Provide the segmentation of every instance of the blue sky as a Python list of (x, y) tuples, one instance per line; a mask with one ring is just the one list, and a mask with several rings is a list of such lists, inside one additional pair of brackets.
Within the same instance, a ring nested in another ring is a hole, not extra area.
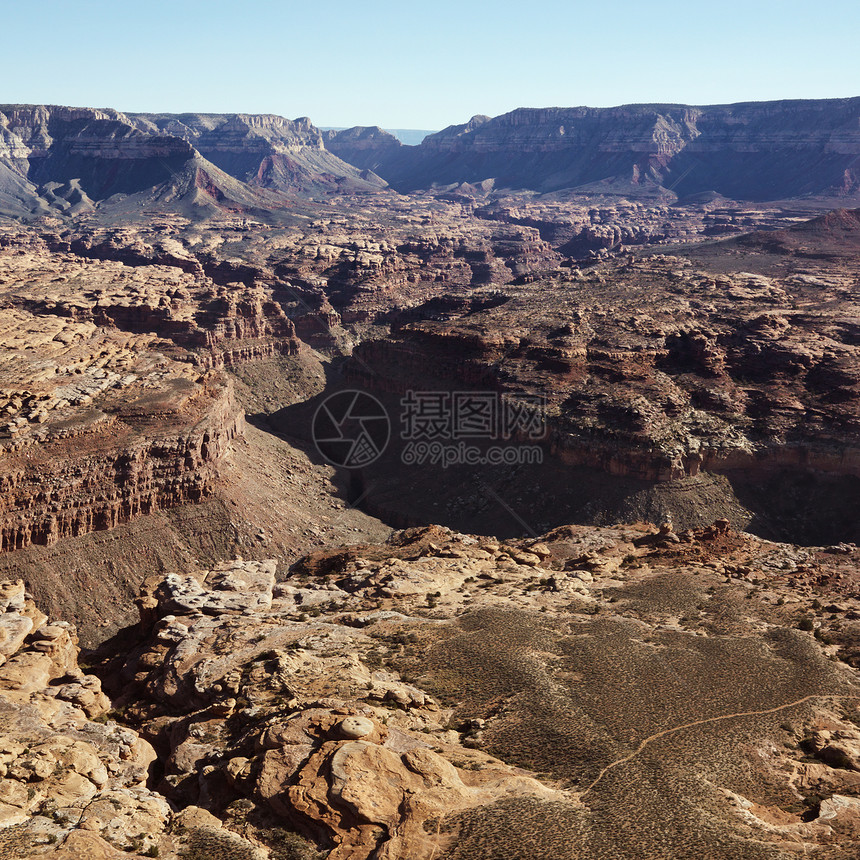
[(302, 2), (163, 0), (108, 2), (101, 0), (42, 0), (37, 4), (5, 2), (1, 4), (0, 103), (47, 103), (114, 107), (129, 111), (271, 112), (290, 117), (307, 116), (322, 126), (379, 125), (386, 127), (434, 129), (466, 121), (475, 113), (496, 115), (521, 106), (602, 106), (638, 102), (675, 102), (706, 104), (765, 99), (860, 96), (860, 2), (773, 0), (679, 2), (675, 0), (499, 3), (445, 0), (419, 5), (383, 0)]

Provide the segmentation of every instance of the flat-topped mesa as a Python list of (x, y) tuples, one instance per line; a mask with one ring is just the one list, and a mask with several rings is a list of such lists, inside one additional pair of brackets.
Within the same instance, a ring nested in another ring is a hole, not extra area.
[(679, 197), (712, 190), (737, 200), (775, 200), (804, 195), (856, 195), (860, 192), (860, 179), (855, 162), (860, 150), (860, 98), (784, 101), (708, 106), (642, 104), (605, 108), (521, 108), (491, 119), (479, 116), (426, 137), (420, 145), (394, 151), (383, 142), (375, 172), (403, 191), (465, 182), (475, 183), (494, 178), (497, 187), (552, 191), (572, 189), (596, 193), (621, 193), (634, 198), (658, 189)]
[(94, 121), (116, 121), (128, 124), (129, 118), (125, 113), (109, 108), (103, 109), (54, 105), (7, 105), (0, 105), (0, 126), (24, 132), (29, 129), (35, 132), (46, 127), (50, 121), (67, 122)]
[[(13, 146), (16, 163), (24, 159), (28, 162), (27, 178), (38, 185), (51, 181), (67, 182), (79, 178), (92, 198), (101, 199), (116, 193), (132, 193), (167, 180), (180, 163), (192, 157), (194, 148), (185, 141), (170, 135), (154, 134), (137, 129), (126, 115), (118, 111), (46, 106), (0, 106), (0, 127), (5, 128), (5, 145), (0, 144), (0, 156), (11, 157)], [(104, 161), (121, 162), (109, 170)], [(168, 164), (158, 164), (159, 159), (167, 159)]]
[(191, 143), (206, 157), (212, 151), (251, 150), (268, 151), (272, 148), (297, 150), (301, 148), (324, 149), (323, 134), (307, 117), (290, 120), (274, 114), (134, 114), (130, 115), (131, 121), (153, 131), (174, 135)]
[(323, 133), (306, 117), (291, 120), (272, 114), (133, 114), (130, 120), (160, 134), (167, 133), (187, 141), (206, 159), (235, 178), (254, 187), (291, 192), (306, 190), (374, 190), (386, 185), (376, 177), (361, 176), (356, 167), (340, 160), (335, 154), (326, 150)]
[(590, 144), (600, 151), (625, 151), (672, 155), (677, 153), (701, 134), (695, 123), (703, 116), (705, 109), (680, 106), (634, 106), (614, 108), (521, 108), (495, 118), (474, 117), (468, 124), (450, 127), (427, 137), (421, 146), (430, 149), (449, 152), (475, 151), (496, 152), (516, 149), (525, 152), (555, 152), (576, 149)]

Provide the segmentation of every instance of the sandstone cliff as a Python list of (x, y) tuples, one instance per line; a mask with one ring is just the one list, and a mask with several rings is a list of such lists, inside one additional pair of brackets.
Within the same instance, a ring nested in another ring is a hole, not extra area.
[[(856, 216), (842, 212), (789, 231), (736, 240), (741, 248), (757, 242), (803, 249), (769, 258), (772, 275), (708, 269), (718, 258), (723, 269), (735, 242), (720, 250), (702, 249), (699, 268), (681, 257), (658, 255), (560, 271), (549, 279), (473, 292), (470, 301), (452, 295), (400, 316), (389, 336), (361, 342), (347, 368), (350, 380), (380, 392), (401, 396), (408, 391), (489, 391), (514, 402), (524, 394), (543, 398), (547, 469), (449, 470), (449, 481), (433, 483), (434, 466), (413, 467), (409, 494), (397, 492), (394, 479), (402, 445), (369, 470), (365, 485), (377, 516), (415, 510), (414, 523), (432, 515), (416, 485), (446, 487), (434, 500), (453, 518), (446, 521), (464, 528), (488, 504), (502, 516), (489, 495), (473, 488), (483, 481), (516, 494), (519, 521), (538, 531), (564, 519), (660, 515), (691, 526), (720, 511), (769, 536), (812, 541), (860, 537), (855, 511), (860, 487), (860, 434), (854, 328)], [(654, 483), (667, 485), (667, 498), (645, 502), (641, 494)], [(735, 489), (703, 487), (704, 474), (725, 476)], [(817, 277), (807, 270), (810, 254), (817, 260)], [(403, 411), (392, 397), (392, 414)], [(798, 511), (789, 526), (788, 508)]]
[(323, 132), (316, 128), (306, 116), (292, 121), (276, 115), (155, 114), (135, 114), (131, 119), (188, 141), (207, 159), (232, 176), (257, 187), (294, 192), (307, 192), (331, 190), (371, 190), (385, 187), (383, 181), (369, 174), (361, 174), (339, 159), (336, 153), (326, 151)]
[[(78, 251), (52, 252), (43, 241), (27, 233), (3, 237), (7, 249), (0, 272), (4, 308), (0, 312), (0, 341), (4, 355), (1, 402), (4, 419), (0, 459), (3, 492), (0, 498), (0, 552), (114, 527), (139, 515), (207, 496), (217, 475), (217, 464), (244, 423), (229, 380), (215, 368), (251, 357), (299, 351), (294, 328), (281, 309), (257, 287), (238, 284), (232, 290), (205, 279), (188, 258), (165, 258), (167, 265), (135, 266), (99, 259), (109, 255), (110, 240), (71, 242)], [(148, 251), (144, 244), (136, 249), (138, 264)]]
[(24, 105), (0, 105), (0, 215), (27, 216), (54, 214), (76, 215), (132, 197), (115, 212), (129, 216), (144, 206), (158, 206), (175, 211), (195, 212), (195, 207), (204, 207), (197, 217), (225, 211), (277, 211), (289, 207), (289, 200), (280, 195), (323, 191), (380, 189), (385, 184), (375, 176), (361, 177), (360, 172), (324, 149), (321, 132), (306, 119), (291, 121), (276, 116), (234, 115), (132, 115), (112, 110)]
[(395, 136), (377, 126), (371, 127), (357, 127), (336, 131), (332, 130), (323, 133), (326, 149), (345, 161), (363, 169), (375, 170), (398, 155), (403, 145)]

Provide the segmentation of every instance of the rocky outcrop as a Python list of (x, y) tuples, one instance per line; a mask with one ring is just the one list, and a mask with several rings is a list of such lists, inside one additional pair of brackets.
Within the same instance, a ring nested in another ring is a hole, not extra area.
[[(573, 269), (521, 286), (507, 285), (484, 307), (450, 297), (447, 305), (431, 302), (385, 338), (363, 341), (347, 368), (351, 382), (400, 397), (409, 391), (480, 391), (515, 403), (524, 396), (542, 398), (545, 434), (532, 442), (544, 446), (545, 456), (570, 469), (569, 485), (582, 484), (585, 497), (578, 501), (549, 472), (522, 467), (518, 497), (531, 485), (554, 488), (545, 498), (567, 498), (557, 517), (588, 516), (628, 516), (610, 497), (636, 494), (634, 483), (612, 491), (588, 513), (582, 503), (596, 492), (577, 469), (608, 475), (606, 489), (618, 478), (641, 484), (694, 482), (700, 474), (725, 475), (739, 494), (722, 502), (750, 509), (756, 517), (769, 517), (774, 503), (742, 487), (751, 482), (803, 475), (822, 488), (833, 480), (833, 497), (853, 506), (860, 477), (860, 436), (851, 305), (847, 300), (854, 256), (835, 257), (826, 279), (796, 273), (771, 276), (742, 272), (715, 275), (678, 257), (653, 256)], [(812, 541), (837, 539), (836, 520), (856, 539), (856, 520), (836, 514), (826, 502), (828, 512), (807, 537)], [(393, 504), (392, 470), (386, 481), (366, 480), (388, 499), (376, 512), (413, 504), (404, 498)], [(546, 503), (536, 498), (528, 505), (532, 521), (548, 528)], [(479, 475), (491, 485), (504, 478), (489, 469)], [(797, 496), (807, 528), (816, 519)], [(458, 473), (459, 485), (473, 486), (478, 477)], [(681, 509), (674, 512), (688, 524), (699, 524)], [(427, 443), (448, 444), (452, 439), (430, 437)], [(806, 241), (809, 254), (812, 233), (796, 233)], [(392, 413), (404, 412), (397, 400), (391, 400)], [(770, 526), (767, 535), (790, 535)], [(403, 444), (391, 456), (391, 470)], [(486, 444), (506, 442), (494, 436)]]
[(138, 114), (131, 117), (137, 122), (188, 141), (208, 160), (232, 176), (255, 187), (295, 193), (337, 191), (378, 190), (386, 184), (377, 177), (362, 173), (325, 149), (324, 134), (305, 117), (293, 120), (274, 115), (155, 114)]
[[(298, 351), (293, 325), (259, 287), (219, 287), (173, 265), (142, 267), (90, 260), (72, 253), (55, 254), (31, 234), (8, 235), (0, 269), (5, 306), (0, 312), (0, 341), (4, 354), (0, 401), (3, 418), (0, 441), (0, 551), (10, 551), (34, 544), (51, 545), (64, 538), (115, 527), (139, 515), (201, 499), (209, 494), (231, 440), (242, 431), (243, 418), (228, 379), (218, 372), (204, 370), (275, 350)], [(87, 283), (87, 297), (76, 289), (79, 277)], [(174, 348), (172, 359), (159, 350)], [(198, 348), (199, 358), (184, 351)]]
[[(704, 529), (676, 531), (670, 526), (563, 527), (533, 540), (499, 541), (434, 526), (396, 533), (385, 543), (328, 549), (306, 556), (278, 583), (275, 561), (228, 561), (199, 576), (153, 575), (138, 598), (140, 623), (87, 657), (96, 676), (80, 669), (74, 627), (48, 622), (18, 581), (0, 585), (0, 844), (19, 858), (221, 857), (268, 860), (290, 857), (347, 860), (551, 856), (572, 860), (590, 854), (636, 860), (655, 842), (677, 860), (792, 857), (798, 844), (834, 860), (853, 848), (860, 811), (860, 734), (853, 722), (860, 693), (854, 661), (857, 607), (856, 547), (845, 545), (815, 550), (757, 540), (721, 520)], [(694, 815), (709, 825), (692, 834)]]
[[(161, 790), (178, 804), (215, 802), (216, 807), (231, 809), (242, 803), (248, 823), (265, 817), (313, 836), (331, 858), (402, 857), (431, 858), (439, 851), (439, 833), (426, 825), (440, 816), (489, 804), (510, 793), (547, 801), (567, 797), (476, 749), (461, 745), (459, 733), (445, 729), (446, 711), (433, 698), (389, 673), (374, 670), (367, 655), (374, 643), (365, 623), (332, 624), (328, 616), (333, 606), (361, 608), (363, 599), (335, 586), (319, 582), (274, 585), (274, 563), (236, 563), (213, 570), (204, 582), (173, 576), (153, 584), (140, 600), (142, 623), (152, 633), (121, 672), (126, 686), (120, 701), (168, 758)], [(368, 614), (369, 625), (399, 617), (396, 612)], [(308, 613), (326, 616), (308, 621)]]
[[(66, 623), (49, 624), (18, 582), (0, 583), (0, 605), (5, 636), (0, 647), (0, 703), (4, 716), (0, 746), (0, 825), (4, 847), (19, 856), (43, 853), (52, 844), (62, 843), (76, 829), (79, 835), (70, 841), (81, 851), (105, 844), (103, 838), (131, 851), (157, 843), (157, 835), (170, 815), (169, 804), (146, 788), (149, 768), (156, 756), (152, 747), (135, 733), (106, 718), (110, 705), (98, 679), (78, 668), (75, 630)], [(133, 842), (137, 833), (144, 839)]]
[[(139, 645), (102, 648), (96, 661), (125, 720), (153, 745), (163, 766), (156, 789), (180, 812), (172, 822), (214, 828), (222, 839), (246, 839), (273, 860), (287, 847), (297, 856), (338, 858), (478, 858), (543, 855), (574, 859), (586, 851), (632, 860), (657, 839), (677, 858), (734, 858), (740, 850), (787, 858), (798, 839), (827, 853), (851, 844), (856, 823), (860, 737), (848, 717), (858, 697), (855, 672), (839, 662), (852, 627), (853, 552), (811, 552), (738, 534), (722, 520), (705, 529), (677, 533), (670, 527), (563, 528), (532, 540), (501, 542), (433, 527), (397, 533), (386, 543), (320, 551), (298, 562), (286, 581), (276, 582), (274, 562), (226, 562), (203, 576), (153, 576), (140, 597)], [(175, 848), (176, 826), (166, 822), (159, 838), (163, 857)], [(648, 801), (647, 832), (625, 826)], [(706, 816), (710, 827), (691, 839), (689, 816)], [(689, 800), (676, 812), (679, 780)], [(758, 682), (737, 685), (737, 670)], [(743, 621), (727, 611), (741, 601)]]
[(49, 623), (19, 582), (0, 582), (0, 709), (4, 715), (0, 732), (0, 845), (15, 858), (46, 857), (64, 860), (83, 857), (110, 860), (125, 857), (185, 857), (188, 844), (206, 840), (215, 845), (230, 845), (236, 856), (251, 858), (260, 856), (253, 845), (236, 834), (221, 834), (222, 823), (202, 810), (186, 809), (178, 815), (165, 798), (146, 787), (157, 752), (137, 732), (119, 724), (98, 679), (79, 668), (75, 629), (65, 622)]
[(388, 161), (399, 153), (403, 145), (394, 135), (376, 126), (373, 127), (356, 127), (340, 130), (331, 130), (322, 133), (326, 149), (348, 163), (362, 169), (375, 170), (380, 164)]
[(629, 199), (582, 195), (564, 195), (562, 199), (510, 194), (486, 202), (473, 195), (474, 215), (479, 218), (537, 228), (543, 239), (566, 257), (587, 259), (611, 253), (621, 253), (639, 245), (655, 245), (695, 241), (703, 237), (725, 237), (756, 231), (782, 228), (816, 214), (817, 207), (811, 203), (773, 207), (744, 204), (716, 195), (707, 199), (687, 198), (679, 203), (671, 203), (666, 197), (638, 200), (634, 194)]
[[(92, 230), (74, 236), (12, 231), (0, 238), (0, 247), (11, 248), (5, 279), (10, 286), (30, 277), (26, 289), (18, 291), (13, 301), (32, 314), (55, 316), (101, 327), (112, 327), (135, 334), (150, 333), (194, 352), (193, 361), (207, 367), (233, 363), (243, 355), (296, 354), (301, 347), (294, 326), (275, 297), (279, 288), (270, 271), (225, 260), (199, 259), (164, 229), (155, 231), (150, 245), (135, 229)], [(57, 287), (57, 281), (78, 277), (85, 271), (91, 286), (87, 298), (65, 287)], [(55, 279), (32, 279), (27, 270), (46, 262), (55, 270)], [(105, 261), (107, 265), (87, 265), (86, 260)]]
[[(501, 284), (535, 277), (539, 272), (558, 266), (563, 259), (533, 228), (471, 221), (459, 231), (437, 228), (391, 232), (378, 238), (337, 233), (323, 237), (286, 257), (275, 268), (276, 274), (285, 280), (317, 289), (339, 315), (339, 321), (351, 327), (374, 321), (389, 322), (402, 309), (413, 307), (444, 289)], [(304, 296), (301, 304), (318, 301)]]

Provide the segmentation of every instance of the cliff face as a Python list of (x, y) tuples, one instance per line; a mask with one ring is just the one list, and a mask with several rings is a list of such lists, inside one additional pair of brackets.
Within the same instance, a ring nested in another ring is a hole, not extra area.
[(280, 191), (369, 190), (384, 187), (385, 183), (377, 178), (360, 174), (358, 170), (342, 161), (324, 146), (324, 134), (305, 117), (292, 121), (276, 115), (140, 114), (132, 117), (134, 121), (147, 124), (159, 133), (168, 133), (189, 142), (208, 160), (232, 176), (257, 187)]
[(398, 155), (404, 145), (393, 135), (377, 126), (371, 127), (355, 127), (338, 131), (330, 130), (323, 133), (326, 148), (343, 160), (360, 168), (373, 170)]
[(181, 139), (167, 135), (147, 133), (134, 128), (129, 118), (120, 112), (45, 106), (0, 106), (0, 123), (4, 128), (5, 138), (0, 157), (23, 174), (34, 186), (41, 186), (50, 182), (65, 183), (77, 178), (92, 199), (100, 200), (115, 194), (132, 194), (164, 182), (193, 155), (193, 148)]
[(613, 108), (567, 108), (519, 109), (496, 118), (476, 117), (465, 125), (450, 127), (426, 138), (418, 147), (380, 148), (376, 170), (400, 190), (493, 179), (499, 187), (552, 191), (569, 188), (622, 192), (634, 197), (658, 186), (681, 196), (710, 190), (740, 200), (772, 200), (804, 195), (857, 195), (860, 179), (855, 163), (860, 150), (860, 98), (831, 100), (786, 101), (703, 107), (676, 105), (632, 105)]
[[(451, 305), (441, 319), (428, 308), (423, 320), (406, 324), (387, 338), (364, 342), (356, 348), (350, 372), (364, 383), (393, 391), (463, 385), (506, 393), (533, 392), (546, 396), (555, 447), (564, 459), (645, 480), (660, 481), (696, 474), (699, 468), (730, 469), (773, 460), (777, 464), (798, 463), (860, 476), (860, 419), (854, 394), (858, 383), (855, 334), (849, 306), (830, 315), (821, 312), (826, 296), (850, 283), (845, 277), (825, 287), (794, 278), (785, 283), (747, 273), (711, 277), (671, 257), (576, 273), (567, 280), (504, 288), (494, 305), (486, 309)], [(806, 306), (805, 310), (791, 310), (792, 302)]]
[(135, 115), (109, 110), (52, 106), (0, 105), (0, 213), (15, 215), (38, 214), (79, 214), (114, 196), (147, 195), (148, 206), (158, 201), (176, 209), (178, 200), (231, 210), (283, 209), (288, 201), (267, 195), (262, 191), (299, 193), (315, 190), (370, 190), (385, 186), (376, 176), (363, 179), (358, 171), (324, 149), (321, 132), (306, 119), (294, 121), (271, 115)]
[[(203, 499), (210, 493), (230, 441), (243, 431), (243, 413), (233, 396), (232, 384), (219, 368), (272, 354), (297, 354), (301, 346), (291, 322), (258, 271), (225, 264), (202, 264), (161, 228), (151, 246), (131, 232), (103, 231), (72, 237), (12, 230), (0, 237), (0, 415), (0, 553), (112, 528), (145, 513)], [(219, 282), (204, 274), (208, 267)]]
[(0, 552), (18, 550), (32, 544), (51, 545), (59, 540), (115, 527), (140, 515), (186, 503), (200, 501), (210, 493), (218, 472), (218, 465), (232, 439), (242, 431), (243, 417), (225, 380), (214, 377), (197, 386), (170, 386), (154, 401), (150, 392), (135, 411), (134, 404), (116, 413), (105, 413), (86, 427), (52, 433), (3, 445), (0, 455)]
[(291, 120), (269, 114), (125, 114), (118, 111), (50, 106), (0, 105), (0, 215), (79, 214), (119, 203), (117, 195), (134, 197), (131, 207), (115, 209), (117, 216), (139, 213), (141, 204), (206, 215), (216, 211), (283, 211), (296, 195), (379, 191), (389, 182), (399, 191), (466, 184), (470, 190), (500, 188), (553, 192), (565, 189), (627, 197), (673, 199), (708, 192), (739, 200), (762, 201), (812, 196), (858, 198), (860, 179), (855, 162), (860, 150), (860, 99), (759, 102), (705, 107), (674, 105), (632, 105), (613, 108), (564, 108), (520, 109), (496, 118), (481, 116), (426, 137), (419, 146), (406, 146), (377, 127), (321, 132), (306, 118)]
[[(463, 528), (482, 495), (462, 489), (483, 481), (514, 492), (533, 529), (548, 527), (565, 518), (597, 521), (659, 515), (697, 526), (713, 504), (731, 508), (744, 524), (763, 534), (814, 542), (860, 537), (854, 507), (860, 499), (860, 428), (855, 266), (858, 247), (855, 214), (843, 211), (818, 219), (801, 228), (749, 236), (702, 255), (696, 267), (684, 258), (660, 255), (565, 270), (527, 284), (497, 286), (493, 296), (451, 297), (404, 314), (387, 337), (361, 342), (347, 367), (351, 381), (383, 393), (402, 395), (408, 391), (487, 391), (515, 400), (523, 394), (545, 398), (545, 468), (518, 467), (516, 481), (503, 469), (450, 469), (433, 498), (452, 512), (448, 523)], [(412, 524), (432, 515), (415, 490), (415, 481), (429, 479), (435, 467), (414, 468), (408, 494), (395, 489), (403, 479), (399, 451), (370, 469), (365, 483), (373, 512), (384, 517), (414, 506)], [(770, 274), (739, 271), (731, 256), (757, 247), (759, 268), (770, 259)], [(720, 497), (708, 501), (713, 475), (732, 483), (712, 490)], [(781, 249), (770, 258), (760, 252), (763, 246)], [(639, 503), (633, 496), (647, 492), (652, 501)], [(815, 276), (807, 268), (810, 258), (818, 262)]]

